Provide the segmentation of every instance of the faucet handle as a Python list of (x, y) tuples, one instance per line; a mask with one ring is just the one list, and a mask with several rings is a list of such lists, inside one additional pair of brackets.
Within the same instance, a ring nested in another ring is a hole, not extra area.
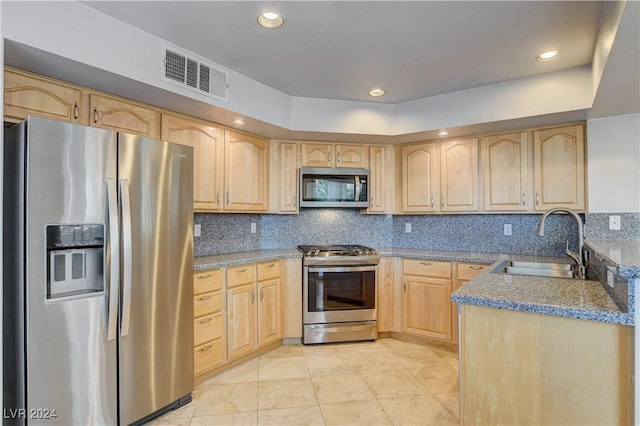
[(568, 239), (566, 245), (566, 250), (565, 251), (568, 256), (575, 260), (578, 265), (581, 265), (581, 262), (579, 258), (579, 254), (569, 249), (569, 242)]

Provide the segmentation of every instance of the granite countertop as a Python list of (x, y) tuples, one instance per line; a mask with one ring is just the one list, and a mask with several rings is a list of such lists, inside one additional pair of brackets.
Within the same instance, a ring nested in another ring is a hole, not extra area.
[(618, 274), (630, 279), (640, 278), (640, 240), (585, 240), (585, 244), (601, 254), (617, 265)]
[(250, 263), (289, 258), (302, 258), (302, 253), (296, 249), (274, 249), (272, 250), (262, 250), (243, 252), (230, 253), (207, 256), (198, 256), (194, 258), (194, 271), (200, 271)]

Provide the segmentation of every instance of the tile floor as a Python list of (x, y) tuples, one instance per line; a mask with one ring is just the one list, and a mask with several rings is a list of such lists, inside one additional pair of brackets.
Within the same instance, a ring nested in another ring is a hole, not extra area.
[(215, 376), (195, 389), (192, 402), (151, 422), (154, 425), (458, 425), (458, 361), (456, 353), (433, 347), (386, 338), (371, 342), (349, 343), (311, 346), (285, 345)]

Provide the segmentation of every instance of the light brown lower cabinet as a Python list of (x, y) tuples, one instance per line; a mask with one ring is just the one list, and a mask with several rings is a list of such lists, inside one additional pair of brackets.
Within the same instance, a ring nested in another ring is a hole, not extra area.
[(224, 303), (224, 277), (222, 269), (194, 273), (194, 375), (198, 376), (223, 364), (226, 360), (225, 348)]
[(633, 425), (633, 327), (594, 321), (582, 320), (468, 305), (463, 305), (461, 311), (460, 380), (460, 424), (466, 425), (512, 424), (525, 425), (561, 424), (566, 425)]

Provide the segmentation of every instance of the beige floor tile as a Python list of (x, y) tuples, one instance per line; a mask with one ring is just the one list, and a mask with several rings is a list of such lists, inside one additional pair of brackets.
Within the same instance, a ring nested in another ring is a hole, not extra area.
[(437, 368), (423, 368), (416, 370), (411, 370), (411, 372), (427, 391), (429, 394), (436, 394), (458, 392), (458, 372), (456, 368), (444, 363)]
[(309, 373), (304, 357), (300, 356), (301, 357), (279, 358), (259, 358), (258, 377), (259, 381), (270, 380), (274, 380), (294, 378), (309, 377)]
[(314, 353), (310, 355), (305, 353), (305, 358), (308, 370), (311, 376), (320, 376), (358, 373), (358, 354), (350, 353), (339, 353), (332, 351), (334, 352), (322, 354)]
[(258, 414), (258, 425), (325, 425), (322, 414), (318, 405), (313, 406), (310, 406), (269, 410), (261, 410)]
[(367, 372), (382, 371), (386, 371), (386, 370), (402, 368), (402, 365), (396, 356), (388, 350), (376, 351), (369, 353), (361, 352), (353, 360), (359, 372), (369, 371)]
[(260, 356), (260, 358), (279, 358), (300, 357), (304, 356), (304, 347), (300, 344), (283, 345), (272, 350)]
[(204, 383), (204, 388), (212, 384), (227, 383), (239, 383), (254, 382), (258, 380), (258, 364), (259, 360), (258, 358), (254, 358), (236, 366), (215, 376)]
[(404, 396), (409, 396), (422, 395), (427, 393), (418, 381), (409, 371), (404, 368), (384, 371), (363, 371), (362, 375), (378, 399), (393, 398)]
[(258, 382), (251, 383), (238, 383), (207, 385), (198, 398), (194, 416), (208, 416), (256, 411), (258, 399)]
[(212, 416), (194, 417), (191, 422), (191, 426), (208, 425), (242, 425), (253, 426), (257, 425), (257, 420), (258, 414), (255, 412), (238, 413)]
[(358, 401), (332, 404), (323, 404), (320, 406), (326, 425), (390, 425), (392, 424), (389, 418), (385, 413), (378, 401)]
[(312, 378), (313, 385), (320, 404), (324, 404), (370, 400), (374, 400), (375, 397), (367, 384), (360, 374), (347, 374), (345, 375), (317, 376)]
[(422, 395), (420, 396), (406, 397), (378, 400), (382, 406), (394, 425), (457, 425), (458, 421), (452, 417), (444, 407), (431, 395)]
[(379, 351), (387, 351), (388, 349), (381, 341), (375, 340), (376, 341), (353, 342), (349, 342), (340, 344), (335, 346), (335, 351), (339, 353), (369, 353)]
[(434, 396), (440, 403), (449, 413), (453, 417), (457, 420), (459, 420), (459, 392), (453, 392), (451, 393), (435, 394)]
[(259, 382), (258, 387), (258, 410), (264, 410), (310, 406), (318, 404), (315, 392), (310, 378), (297, 378), (293, 379), (264, 381)]

